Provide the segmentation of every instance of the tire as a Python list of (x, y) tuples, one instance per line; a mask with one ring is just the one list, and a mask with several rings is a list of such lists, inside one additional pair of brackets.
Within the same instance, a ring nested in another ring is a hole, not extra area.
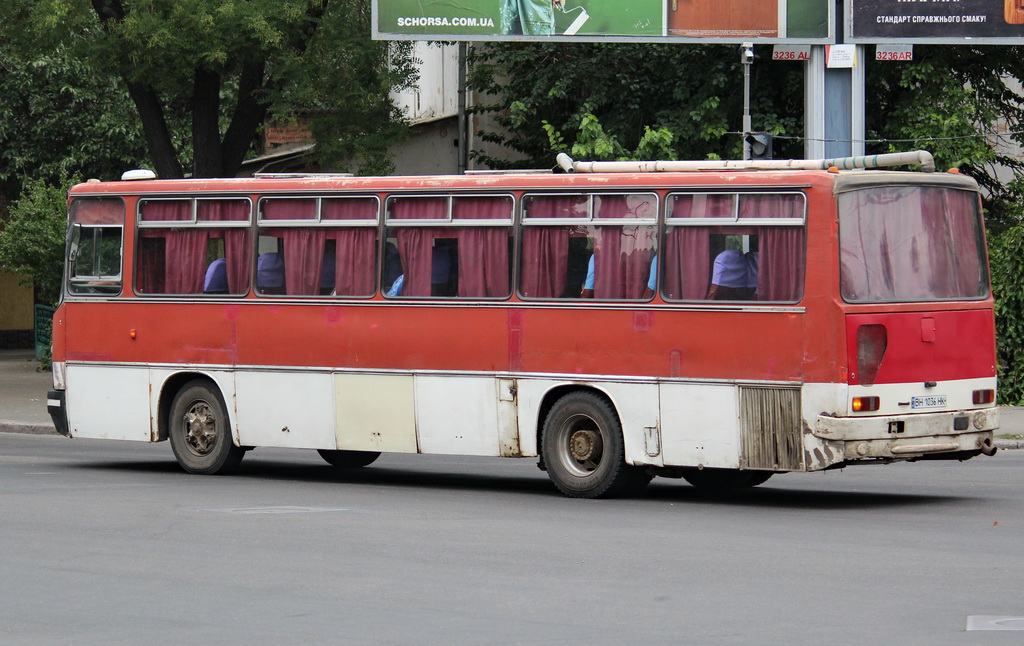
[(750, 471), (731, 469), (704, 468), (706, 469), (688, 469), (684, 471), (682, 477), (691, 485), (698, 488), (708, 490), (723, 490), (754, 487), (765, 482), (774, 474), (770, 471)]
[(549, 477), (557, 488), (569, 498), (592, 498), (609, 497), (642, 489), (652, 478), (641, 468), (625, 464), (624, 446), (620, 422), (611, 404), (604, 398), (590, 392), (573, 392), (557, 400), (546, 417), (542, 432), (542, 456)]
[(180, 466), (189, 473), (208, 475), (229, 473), (237, 467), (245, 453), (244, 449), (233, 444), (228, 415), (219, 393), (208, 380), (194, 380), (187, 383), (176, 395), (171, 406), (169, 420), (169, 437), (172, 449)]
[(323, 459), (332, 466), (339, 468), (359, 468), (367, 466), (374, 462), (380, 456), (380, 452), (366, 451), (338, 450), (331, 450), (321, 449), (317, 451)]

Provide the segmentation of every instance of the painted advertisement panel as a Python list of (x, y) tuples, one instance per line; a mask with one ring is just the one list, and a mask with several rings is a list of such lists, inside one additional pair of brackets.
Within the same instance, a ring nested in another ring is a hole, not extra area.
[(920, 43), (966, 44), (971, 43), (1006, 44), (1024, 44), (1024, 0), (848, 0), (846, 27), (848, 41), (864, 43), (895, 42), (911, 44)]
[(373, 37), (379, 39), (582, 41), (681, 41), (725, 43), (742, 41), (821, 43), (832, 42), (830, 13), (832, 4), (826, 0), (634, 0), (626, 4), (620, 0), (480, 0), (470, 3), (459, 0), (373, 0)]

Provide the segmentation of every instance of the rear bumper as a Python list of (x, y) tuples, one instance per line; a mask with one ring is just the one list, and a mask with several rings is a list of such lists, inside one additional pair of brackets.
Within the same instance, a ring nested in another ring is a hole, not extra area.
[(992, 446), (993, 434), (999, 425), (999, 412), (993, 407), (983, 409), (922, 414), (848, 418), (819, 415), (811, 434), (823, 440), (843, 443), (842, 454), (845, 461), (865, 459), (910, 459), (942, 454), (967, 454), (988, 453)]
[(47, 396), (47, 410), (58, 433), (67, 437), (70, 437), (65, 397), (65, 391), (61, 390), (49, 390)]

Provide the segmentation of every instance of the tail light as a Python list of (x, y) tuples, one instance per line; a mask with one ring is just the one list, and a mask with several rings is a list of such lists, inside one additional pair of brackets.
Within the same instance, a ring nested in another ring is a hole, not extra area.
[(879, 410), (880, 404), (880, 398), (876, 396), (866, 396), (862, 397), (854, 397), (852, 400), (852, 408), (853, 412), (869, 412)]
[(982, 389), (980, 390), (973, 390), (972, 396), (973, 404), (976, 405), (989, 404), (995, 401), (995, 389)]
[(870, 386), (874, 384), (887, 347), (887, 331), (884, 325), (876, 324), (867, 324), (858, 326), (857, 335), (857, 374), (861, 385)]

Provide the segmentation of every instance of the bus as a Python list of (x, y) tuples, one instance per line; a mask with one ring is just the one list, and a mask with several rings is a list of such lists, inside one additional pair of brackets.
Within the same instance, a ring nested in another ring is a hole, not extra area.
[[(53, 318), (53, 390), (48, 393), (48, 409), (59, 432), (69, 437), (168, 442), (181, 468), (195, 474), (230, 473), (248, 450), (263, 446), (315, 450), (331, 465), (345, 470), (368, 466), (383, 452), (534, 458), (563, 495), (590, 498), (636, 493), (655, 476), (681, 478), (700, 488), (752, 487), (779, 473), (820, 471), (855, 465), (939, 459), (962, 460), (994, 452), (996, 364), (994, 321), (980, 193), (975, 181), (954, 171), (935, 173), (928, 152), (830, 160), (722, 162), (575, 162), (565, 156), (553, 170), (433, 176), (258, 175), (252, 178), (163, 180), (134, 170), (119, 181), (89, 181), (71, 188), (64, 297)], [(925, 170), (892, 170), (892, 164), (918, 164)]]

